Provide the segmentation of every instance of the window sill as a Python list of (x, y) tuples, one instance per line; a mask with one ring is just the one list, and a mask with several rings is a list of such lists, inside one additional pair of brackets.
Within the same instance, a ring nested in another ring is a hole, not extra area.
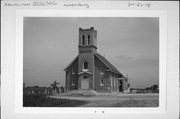
[(83, 69), (84, 72), (87, 72), (89, 70), (87, 69)]

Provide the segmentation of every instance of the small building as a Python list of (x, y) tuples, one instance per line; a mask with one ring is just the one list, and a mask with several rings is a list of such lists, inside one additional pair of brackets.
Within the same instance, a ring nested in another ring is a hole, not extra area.
[(93, 29), (95, 28), (93, 27), (89, 28), (91, 29), (85, 29), (79, 28), (79, 36), (78, 55), (65, 69), (66, 75), (65, 80), (66, 84), (66, 91), (77, 90), (93, 90), (97, 92), (126, 92), (129, 88), (128, 79), (121, 73), (104, 57), (98, 53), (97, 52), (97, 31)]

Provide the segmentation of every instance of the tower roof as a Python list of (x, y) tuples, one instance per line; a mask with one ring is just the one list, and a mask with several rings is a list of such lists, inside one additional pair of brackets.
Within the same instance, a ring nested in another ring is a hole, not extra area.
[(82, 31), (90, 30), (94, 30), (94, 27), (90, 27), (90, 29), (87, 29), (79, 28), (79, 30), (84, 30)]

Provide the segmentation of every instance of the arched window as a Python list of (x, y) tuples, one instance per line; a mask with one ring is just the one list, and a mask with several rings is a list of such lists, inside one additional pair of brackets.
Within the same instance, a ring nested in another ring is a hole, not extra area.
[(83, 70), (86, 71), (88, 70), (88, 62), (84, 62), (83, 65)]
[(75, 74), (75, 71), (73, 67), (72, 70), (72, 74)]
[(85, 36), (83, 34), (82, 39), (82, 45), (85, 45)]
[(100, 70), (100, 74), (104, 74), (104, 70), (101, 66)]
[(72, 85), (75, 85), (75, 81), (76, 80), (72, 79)]
[(104, 86), (104, 80), (102, 78), (100, 81), (100, 86)]
[(88, 46), (90, 43), (90, 35), (88, 35)]

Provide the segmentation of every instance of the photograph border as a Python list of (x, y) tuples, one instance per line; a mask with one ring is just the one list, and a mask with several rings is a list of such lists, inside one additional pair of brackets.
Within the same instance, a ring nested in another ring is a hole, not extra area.
[[(155, 114), (160, 113), (164, 113), (166, 112), (167, 104), (167, 92), (166, 88), (167, 83), (166, 76), (166, 50), (167, 36), (163, 34), (167, 34), (167, 16), (166, 11), (160, 10), (155, 10), (151, 11), (147, 10), (146, 11), (142, 10), (83, 10), (85, 11), (77, 10), (23, 10), (17, 10), (16, 15), (16, 32), (17, 36), (16, 37), (16, 46), (15, 79), (15, 112), (18, 113), (68, 113), (70, 112), (75, 114), (80, 113), (86, 113), (103, 112), (111, 114), (113, 113), (116, 114), (137, 113), (153, 113)], [(77, 107), (76, 108), (72, 107), (64, 108), (66, 107), (55, 107), (51, 108), (43, 107), (23, 107), (23, 89), (23, 54), (23, 18), (25, 17), (158, 17), (159, 19), (159, 88), (159, 107), (124, 107), (115, 108), (113, 107), (109, 107), (105, 108), (99, 107), (86, 108), (86, 107), (81, 108)]]

